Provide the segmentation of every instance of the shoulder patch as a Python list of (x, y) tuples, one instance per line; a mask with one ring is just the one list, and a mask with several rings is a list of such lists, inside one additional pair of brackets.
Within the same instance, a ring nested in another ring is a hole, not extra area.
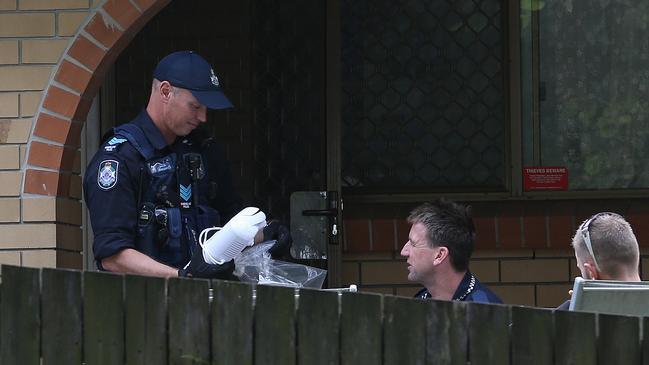
[(97, 182), (99, 187), (104, 190), (108, 190), (114, 187), (117, 183), (118, 175), (119, 162), (112, 160), (104, 160), (99, 164)]
[(121, 144), (127, 141), (127, 139), (115, 136), (108, 141), (104, 147), (105, 152), (112, 152)]

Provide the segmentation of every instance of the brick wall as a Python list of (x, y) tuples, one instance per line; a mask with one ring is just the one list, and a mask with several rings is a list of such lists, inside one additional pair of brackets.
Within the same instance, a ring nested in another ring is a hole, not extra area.
[[(630, 221), (641, 247), (641, 276), (646, 279), (649, 269), (649, 212), (647, 199), (610, 199), (604, 200), (490, 202), (472, 202), (476, 236), (476, 248), (470, 267), (480, 280), (500, 295), (506, 303), (553, 307), (568, 299), (568, 291), (572, 286), (571, 280), (579, 274), (570, 243), (576, 229), (582, 221), (594, 213), (602, 211), (613, 211), (623, 214)], [(399, 252), (407, 240), (409, 228), (405, 218), (413, 205), (374, 205), (354, 206), (346, 203), (344, 226), (345, 240), (343, 260), (343, 285), (360, 284), (360, 290), (410, 296), (420, 288), (407, 281), (407, 267)]]
[[(21, 195), (27, 156), (27, 147), (42, 98), (57, 64), (79, 28), (100, 0), (0, 0), (0, 264), (6, 263), (16, 265), (81, 268), (82, 262), (82, 239), (79, 227), (81, 223), (80, 189), (67, 197)], [(43, 149), (42, 161), (34, 160), (36, 164), (49, 164), (54, 169), (57, 161), (67, 160), (66, 168), (76, 174), (80, 172), (78, 148), (55, 149), (50, 145), (33, 141), (32, 149)]]
[(7, 263), (16, 265), (82, 268), (80, 147), (80, 133), (92, 100), (103, 78), (103, 66), (108, 65), (143, 24), (170, 0), (0, 0), (0, 264)]

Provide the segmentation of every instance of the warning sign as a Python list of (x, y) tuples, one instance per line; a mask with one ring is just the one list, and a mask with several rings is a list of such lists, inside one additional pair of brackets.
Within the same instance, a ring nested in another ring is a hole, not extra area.
[(546, 190), (567, 190), (568, 186), (568, 171), (566, 167), (523, 167), (523, 187), (525, 191)]

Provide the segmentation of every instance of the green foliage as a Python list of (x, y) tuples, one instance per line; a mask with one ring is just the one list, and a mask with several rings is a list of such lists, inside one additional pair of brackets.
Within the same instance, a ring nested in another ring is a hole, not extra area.
[(531, 25), (532, 12), (541, 10), (546, 6), (545, 1), (541, 0), (521, 0), (520, 5), (520, 16), (521, 28), (526, 31)]
[(521, 0), (520, 6), (521, 10), (528, 11), (538, 11), (544, 8), (545, 6), (545, 1), (541, 0)]
[[(569, 4), (562, 2), (543, 4), (543, 15), (540, 19), (542, 80), (547, 84), (548, 100), (541, 102), (542, 163), (546, 165), (560, 165), (569, 167), (570, 189), (604, 189), (649, 187), (649, 117), (649, 69), (646, 62), (649, 57), (649, 42), (646, 37), (649, 5), (645, 2), (626, 1), (590, 3), (583, 1), (574, 1)], [(535, 6), (530, 1), (525, 6)]]

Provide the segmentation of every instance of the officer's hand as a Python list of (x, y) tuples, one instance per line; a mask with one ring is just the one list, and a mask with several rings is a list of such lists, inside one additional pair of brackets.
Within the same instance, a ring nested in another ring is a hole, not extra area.
[(277, 241), (268, 251), (273, 259), (278, 259), (290, 257), (290, 248), (293, 241), (289, 229), (284, 225), (277, 221), (271, 221), (263, 230), (263, 237), (264, 241), (273, 240)]
[(209, 264), (204, 261), (202, 249), (199, 245), (194, 253), (189, 265), (186, 269), (178, 269), (178, 276), (185, 277), (193, 277), (213, 279), (233, 279), (233, 272), (235, 267), (234, 260), (230, 260), (230, 261), (220, 265), (214, 264)]

